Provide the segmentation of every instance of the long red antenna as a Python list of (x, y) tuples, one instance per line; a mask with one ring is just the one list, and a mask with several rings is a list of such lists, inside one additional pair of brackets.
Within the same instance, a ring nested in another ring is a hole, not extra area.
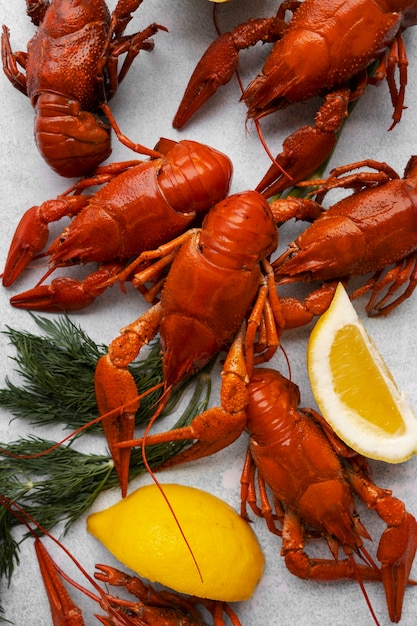
[(147, 425), (145, 430), (141, 447), (143, 460), (145, 467), (164, 499), (172, 515), (190, 554), (198, 572), (201, 582), (203, 582), (202, 574), (195, 556), (187, 538), (183, 530), (175, 512), (164, 491), (162, 486), (156, 477), (149, 464), (146, 455), (146, 439), (155, 421), (166, 405), (172, 390), (172, 385), (166, 389), (163, 395), (159, 400), (159, 404), (158, 408)]
[[(0, 447), (0, 454), (14, 458), (22, 458), (29, 459), (41, 457), (46, 455), (60, 447), (66, 442), (97, 423), (114, 414), (119, 413), (121, 409), (125, 409), (143, 398), (150, 393), (164, 386), (164, 382), (161, 382), (142, 393), (123, 405), (120, 406), (91, 420), (77, 429), (73, 431), (64, 438), (50, 447), (40, 452), (27, 455), (21, 455), (12, 453), (5, 449)], [(153, 416), (152, 419), (154, 421)]]
[[(368, 607), (376, 626), (381, 626), (377, 618), (367, 593), (358, 567), (353, 555), (349, 552), (348, 557), (350, 561), (359, 585)], [(363, 549), (365, 555), (370, 558), (370, 556), (365, 549), (361, 548), (361, 550)], [(371, 565), (373, 562), (371, 558)]]

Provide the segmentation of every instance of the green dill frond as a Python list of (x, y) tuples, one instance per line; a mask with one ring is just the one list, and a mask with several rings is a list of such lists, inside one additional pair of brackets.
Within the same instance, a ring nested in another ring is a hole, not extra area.
[[(77, 326), (67, 317), (51, 320), (33, 316), (45, 335), (41, 336), (9, 328), (5, 331), (16, 350), (16, 357), (11, 357), (22, 380), (22, 387), (6, 380), (6, 388), (0, 390), (0, 406), (9, 410), (14, 417), (28, 420), (31, 425), (61, 424), (63, 428), (74, 429), (87, 423), (98, 416), (94, 390), (94, 373), (97, 361), (106, 351), (106, 345), (98, 346)], [(69, 444), (55, 447), (56, 442), (43, 439), (30, 433), (26, 437), (10, 443), (0, 443), (0, 493), (18, 504), (45, 529), (49, 531), (59, 523), (64, 523), (64, 532), (91, 507), (98, 495), (105, 490), (120, 487), (111, 457), (106, 454), (86, 454), (77, 450), (73, 438)], [(193, 393), (172, 429), (189, 425), (195, 416), (207, 408), (211, 392), (210, 364), (196, 376), (192, 377), (174, 391), (161, 416), (171, 413), (177, 406), (189, 386), (195, 387)], [(13, 528), (22, 522), (3, 506), (0, 506), (0, 576), (10, 581), (14, 567), (19, 563), (19, 544), (13, 536)], [(134, 363), (130, 369), (140, 393), (163, 380), (159, 342), (155, 341), (144, 358)], [(177, 441), (146, 447), (146, 458), (152, 470), (182, 450), (190, 442)], [(155, 412), (155, 404), (163, 391), (158, 390), (141, 400), (138, 423), (147, 424)], [(132, 449), (130, 479), (146, 471), (141, 449)], [(102, 431), (101, 426), (83, 431), (83, 437)]]
[[(94, 374), (97, 360), (108, 351), (106, 345), (96, 345), (81, 328), (76, 325), (66, 316), (53, 320), (32, 315), (34, 319), (46, 335), (38, 336), (28, 332), (7, 327), (5, 333), (16, 350), (16, 356), (10, 358), (15, 362), (17, 372), (23, 380), (22, 386), (17, 386), (6, 377), (4, 389), (0, 389), (0, 406), (11, 412), (14, 417), (29, 420), (32, 425), (60, 424), (69, 429), (75, 430), (98, 416), (94, 390)], [(129, 368), (138, 387), (139, 394), (159, 383), (163, 380), (159, 345), (159, 341), (154, 341), (145, 358), (139, 360)], [(147, 423), (150, 417), (152, 407), (161, 396), (162, 390), (158, 389), (143, 399), (138, 417), (139, 423)], [(93, 425), (90, 431), (101, 432), (101, 425)]]
[(8, 584), (10, 584), (13, 571), (15, 566), (19, 564), (19, 545), (12, 533), (12, 527), (16, 525), (16, 520), (13, 515), (4, 507), (0, 506), (0, 577), (7, 579)]
[[(63, 445), (52, 449), (56, 442), (30, 436), (7, 444), (0, 443), (0, 493), (21, 504), (45, 529), (49, 530), (59, 522), (65, 522), (65, 530), (90, 508), (96, 498), (102, 491), (120, 486), (110, 455), (86, 454), (78, 451), (71, 445)], [(189, 403), (172, 428), (176, 429), (190, 424), (194, 417), (207, 408), (210, 395), (211, 380), (206, 374), (202, 374), (197, 377), (194, 393)], [(186, 442), (177, 441), (146, 447), (146, 457), (151, 469), (155, 469), (185, 447)], [(132, 449), (130, 480), (146, 471), (141, 449)]]

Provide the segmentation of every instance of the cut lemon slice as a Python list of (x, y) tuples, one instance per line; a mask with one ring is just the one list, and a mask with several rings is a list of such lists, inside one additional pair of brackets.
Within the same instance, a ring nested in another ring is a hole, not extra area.
[(339, 284), (330, 307), (319, 319), (310, 336), (307, 354), (309, 376), (314, 396), (321, 412), (338, 436), (354, 450), (370, 458), (395, 463), (405, 461), (417, 452), (417, 417), (404, 396), (399, 390), (381, 355), (359, 319), (343, 285)]

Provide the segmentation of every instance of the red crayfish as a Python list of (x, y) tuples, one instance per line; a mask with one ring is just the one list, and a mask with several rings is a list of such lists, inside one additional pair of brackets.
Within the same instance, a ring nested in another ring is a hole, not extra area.
[[(55, 278), (50, 285), (39, 285), (10, 299), (15, 307), (49, 311), (76, 310), (87, 306), (106, 289), (105, 283), (109, 277), (120, 272), (128, 260), (139, 255), (142, 251), (155, 248), (183, 232), (215, 204), (227, 195), (232, 175), (232, 165), (229, 159), (217, 150), (196, 142), (186, 140), (179, 142), (162, 139), (155, 148), (166, 156), (145, 162), (131, 161), (101, 167), (93, 178), (80, 181), (65, 194), (28, 210), (21, 219), (11, 244), (3, 275), (3, 286), (10, 286), (34, 258), (41, 253), (48, 239), (48, 224), (65, 216), (73, 217), (72, 222), (41, 256), (49, 255), (50, 267), (47, 276), (56, 268), (80, 263), (99, 262), (102, 266), (83, 281), (67, 277)], [(92, 195), (81, 194), (83, 190), (97, 184), (104, 185)]]
[[(366, 598), (374, 619), (378, 623), (364, 590), (363, 581), (380, 581), (384, 585), (390, 618), (396, 622), (400, 621), (404, 594), (417, 548), (417, 523), (401, 501), (391, 495), (391, 491), (377, 487), (370, 479), (366, 460), (345, 445), (334, 433), (322, 417), (315, 410), (298, 408), (300, 396), (298, 387), (275, 370), (267, 368), (251, 368), (245, 357), (246, 333), (244, 323), (236, 336), (224, 368), (224, 376), (239, 381), (229, 399), (228, 411), (214, 407), (197, 416), (191, 426), (119, 444), (121, 448), (134, 445), (152, 445), (177, 440), (190, 440), (190, 447), (160, 465), (159, 470), (199, 458), (202, 444), (211, 453), (218, 451), (234, 440), (246, 429), (251, 437), (241, 480), (241, 515), (247, 519), (246, 506), (247, 502), (256, 514), (264, 517), (270, 530), (283, 538), (282, 554), (291, 573), (301, 578), (321, 580), (357, 579)], [(381, 567), (377, 566), (363, 544), (363, 538), (370, 539), (355, 510), (354, 493), (388, 525), (381, 538), (377, 554)], [(330, 559), (311, 558), (304, 552), (305, 538), (326, 538), (332, 555)], [(257, 505), (255, 482), (257, 470), (261, 507)], [(269, 503), (266, 484), (272, 492), (274, 511)], [(345, 553), (346, 559), (338, 559), (339, 548)], [(355, 554), (362, 558), (362, 563), (354, 561)], [(282, 524), (282, 530), (277, 528), (277, 520)]]
[[(111, 16), (105, 0), (26, 0), (27, 12), (38, 31), (28, 44), (27, 52), (12, 52), (8, 28), (3, 25), (2, 48), (3, 69), (13, 86), (29, 97), (36, 113), (34, 130), (37, 147), (48, 165), (62, 176), (76, 177), (88, 174), (110, 155), (111, 149), (109, 120), (122, 142), (149, 156), (159, 156), (153, 151), (139, 145), (134, 146), (119, 130), (107, 105), (107, 101), (113, 96), (140, 50), (149, 50), (153, 48), (152, 35), (166, 28), (154, 23), (141, 32), (130, 35), (123, 35), (126, 27), (142, 0), (119, 0)], [(125, 55), (122, 67), (118, 72), (119, 57)], [(98, 115), (101, 108), (107, 117), (108, 122)], [(21, 73), (19, 66), (26, 72)]]
[[(150, 585), (146, 585), (138, 578), (107, 565), (98, 564), (93, 579), (64, 545), (42, 527), (16, 503), (1, 494), (0, 504), (17, 517), (20, 522), (25, 525), (34, 537), (34, 544), (40, 570), (48, 597), (54, 626), (84, 626), (85, 622), (81, 609), (75, 604), (64, 585), (63, 579), (95, 601), (106, 614), (93, 616), (104, 626), (208, 626), (197, 605), (204, 607), (213, 617), (213, 626), (225, 626), (223, 615), (228, 617), (232, 626), (241, 626), (239, 619), (227, 603), (203, 599), (191, 596), (187, 598), (168, 590), (156, 591)], [(37, 533), (43, 533), (65, 553), (93, 588), (95, 593), (71, 579), (52, 558)], [(135, 598), (130, 600), (116, 597), (103, 589), (95, 580), (103, 581), (107, 585), (125, 588)]]
[[(401, 34), (405, 29), (417, 23), (417, 5), (416, 1), (362, 0), (304, 0), (303, 2), (288, 0), (279, 7), (276, 18), (253, 19), (220, 36), (208, 49), (199, 62), (190, 80), (173, 123), (176, 128), (182, 127), (201, 105), (222, 85), (226, 84), (236, 71), (239, 51), (260, 42), (276, 42), (261, 72), (243, 91), (242, 99), (248, 107), (247, 117), (256, 121), (273, 112), (316, 95), (323, 95), (325, 100), (316, 117), (314, 126), (305, 126), (291, 134), (284, 142), (283, 149), (257, 189), (268, 197), (278, 193), (296, 182), (306, 179), (326, 160), (335, 145), (336, 135), (348, 113), (348, 104), (361, 95), (367, 83), (387, 79), (394, 111), (392, 128), (401, 118), (407, 79), (407, 58)], [(380, 63), (373, 79), (367, 75), (367, 70), (376, 61)], [(400, 87), (396, 86), (395, 73), (397, 65), (400, 73)], [(294, 14), (289, 23), (284, 20), (287, 9)]]
[[(312, 181), (319, 187), (315, 192), (317, 202), (307, 199), (289, 198), (272, 202), (272, 208), (277, 220), (281, 210), (284, 221), (291, 216), (314, 221), (273, 263), (277, 285), (282, 285), (299, 281), (325, 281), (323, 285), (308, 296), (305, 302), (290, 298), (280, 298), (286, 328), (304, 325), (327, 309), (333, 296), (336, 284), (340, 279), (345, 283), (354, 276), (372, 273), (365, 283), (354, 291), (351, 297), (355, 298), (370, 291), (370, 297), (366, 308), (368, 315), (387, 314), (412, 294), (417, 284), (417, 157), (412, 156), (409, 161), (402, 178), (386, 164), (368, 160), (334, 169), (326, 180)], [(322, 210), (321, 201), (330, 190), (338, 187), (355, 189), (355, 193), (339, 201), (327, 210)], [(375, 168), (375, 172), (352, 172), (364, 166)]]
[[(298, 387), (275, 370), (264, 368), (254, 369), (248, 387), (249, 400), (246, 409), (247, 420), (246, 427), (250, 435), (249, 447), (242, 479), (242, 516), (246, 518), (246, 501), (256, 514), (265, 517), (269, 530), (283, 537), (282, 553), (289, 571), (298, 577), (318, 580), (357, 579), (361, 585), (363, 580), (383, 581), (390, 618), (394, 623), (400, 621), (404, 594), (417, 548), (417, 523), (413, 515), (407, 512), (404, 503), (391, 495), (391, 491), (378, 487), (370, 480), (365, 461), (339, 440), (320, 415), (311, 409), (298, 409), (300, 396)], [(375, 564), (363, 544), (362, 538), (371, 539), (355, 511), (354, 493), (388, 525), (379, 542), (377, 555), (381, 568)], [(332, 555), (330, 559), (311, 558), (304, 552), (305, 538), (318, 536), (326, 539)], [(258, 475), (261, 506), (257, 506), (255, 479), (256, 471)], [(275, 513), (269, 503), (265, 484), (271, 489)], [(359, 555), (365, 564), (355, 562), (354, 554)], [(346, 558), (338, 559), (339, 548), (345, 553)], [(282, 531), (276, 528), (276, 519), (282, 523)], [(378, 623), (371, 607), (373, 618)]]
[[(130, 448), (118, 448), (119, 442), (133, 439), (135, 414), (139, 408), (136, 386), (127, 367), (140, 351), (159, 331), (163, 356), (162, 361), (166, 395), (175, 384), (204, 366), (231, 340), (244, 319), (249, 315), (248, 352), (247, 360), (251, 360), (252, 338), (260, 326), (262, 333), (259, 358), (263, 359), (272, 355), (278, 344), (277, 329), (282, 325), (273, 277), (266, 257), (276, 249), (278, 233), (268, 204), (255, 190), (229, 196), (213, 207), (206, 216), (201, 229), (191, 230), (172, 242), (139, 257), (138, 263), (153, 258), (163, 258), (174, 250), (176, 254), (164, 283), (160, 301), (134, 322), (123, 329), (119, 337), (110, 344), (108, 354), (98, 361), (95, 374), (96, 399), (100, 414), (104, 415), (113, 410), (102, 422), (124, 495), (127, 489), (130, 454)], [(225, 438), (197, 445), (200, 456), (205, 456), (232, 442), (238, 435), (230, 434), (227, 424), (228, 406), (234, 406), (240, 395), (241, 379), (240, 364), (235, 363), (235, 356), (230, 352), (224, 370), (238, 368), (224, 377), (222, 393), (222, 408), (217, 420)], [(160, 267), (157, 263), (136, 274), (133, 282), (144, 283), (158, 278)], [(194, 421), (195, 438), (198, 438), (198, 422)], [(155, 291), (151, 289), (151, 300), (156, 296)], [(261, 263), (265, 269), (266, 275), (262, 272)], [(201, 422), (204, 430), (204, 418)]]

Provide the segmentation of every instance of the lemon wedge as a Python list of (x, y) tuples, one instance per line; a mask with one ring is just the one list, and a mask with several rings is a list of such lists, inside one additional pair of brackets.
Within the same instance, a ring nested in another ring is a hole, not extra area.
[(197, 563), (197, 568), (171, 511), (157, 486), (151, 485), (142, 487), (107, 509), (91, 514), (87, 520), (87, 529), (97, 539), (119, 560), (142, 577), (161, 583), (179, 592), (215, 600), (230, 602), (246, 600), (250, 598), (262, 576), (264, 567), (264, 556), (255, 534), (249, 524), (235, 510), (222, 500), (200, 489), (176, 484), (163, 484), (162, 488), (176, 516)]
[(417, 417), (404, 396), (399, 390), (381, 355), (359, 318), (342, 284), (339, 284), (329, 309), (320, 317), (310, 336), (307, 353), (308, 371), (313, 393), (319, 408), (326, 420), (341, 439), (356, 451), (370, 458), (391, 463), (403, 462), (417, 452)]

